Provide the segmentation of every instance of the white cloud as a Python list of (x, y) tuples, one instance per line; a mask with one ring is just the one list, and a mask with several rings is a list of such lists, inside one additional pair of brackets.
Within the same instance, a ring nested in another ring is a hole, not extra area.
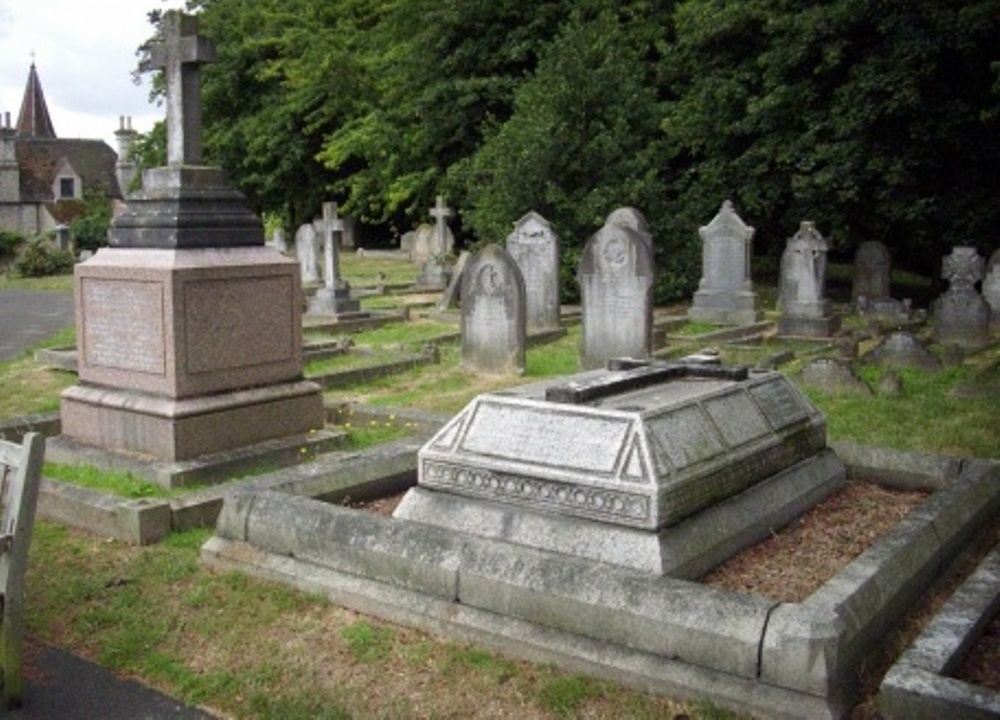
[(103, 138), (115, 149), (114, 131), (118, 129), (120, 116), (132, 116), (132, 128), (147, 133), (155, 121), (163, 117), (163, 109), (148, 101), (149, 83), (147, 78), (137, 87), (130, 76), (138, 61), (134, 51), (154, 32), (146, 17), (149, 11), (183, 7), (181, 0), (0, 0), (0, 112), (9, 112), (15, 123), (33, 56), (55, 130), (59, 138)]

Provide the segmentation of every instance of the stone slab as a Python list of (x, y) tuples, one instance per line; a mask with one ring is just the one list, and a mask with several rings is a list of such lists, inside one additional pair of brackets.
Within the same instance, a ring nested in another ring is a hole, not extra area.
[(130, 453), (114, 452), (95, 445), (82, 444), (64, 436), (51, 436), (47, 442), (47, 451), (50, 461), (90, 465), (101, 469), (128, 472), (167, 489), (193, 484), (216, 483), (241, 475), (259, 471), (261, 467), (281, 467), (298, 464), (319, 454), (343, 447), (347, 435), (342, 431), (324, 429), (299, 433), (246, 445), (228, 451), (204, 454), (189, 460), (170, 461)]
[(321, 388), (314, 383), (302, 380), (251, 389), (184, 399), (174, 399), (135, 391), (85, 385), (72, 386), (62, 393), (62, 433), (75, 442), (92, 445), (116, 452), (133, 453), (167, 461), (192, 460), (200, 456), (233, 450), (268, 440), (302, 434), (322, 427), (324, 414)]
[(654, 531), (679, 521), (806, 458), (825, 447), (825, 419), (785, 377), (777, 373), (754, 374), (744, 381), (722, 378), (687, 377), (592, 398), (582, 405), (550, 402), (543, 399), (558, 385), (596, 386), (607, 376), (623, 383), (632, 375), (649, 373), (647, 366), (618, 372), (590, 371), (564, 381), (549, 381), (477, 397), (421, 450), (420, 485), (429, 489), (608, 524)]
[(408, 493), (396, 511), (396, 516), (419, 518), (421, 522), (448, 529), (557, 553), (573, 547), (573, 553), (592, 560), (641, 571), (689, 579), (696, 578), (742, 549), (769, 536), (844, 484), (846, 476), (845, 468), (830, 450), (805, 461), (684, 521), (655, 533), (624, 527), (606, 527), (581, 519), (546, 514), (486, 501), (469, 503), (456, 496), (415, 488)]
[(38, 503), (38, 515), (47, 520), (102, 536), (117, 539), (131, 544), (144, 545), (159, 542), (167, 536), (171, 529), (171, 513), (169, 501), (163, 500), (122, 498), (46, 478), (42, 483)]

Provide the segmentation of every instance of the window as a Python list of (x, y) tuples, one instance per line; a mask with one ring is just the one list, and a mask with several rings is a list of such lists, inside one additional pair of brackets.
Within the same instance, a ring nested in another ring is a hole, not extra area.
[(75, 179), (70, 177), (59, 178), (60, 196), (61, 199), (72, 198), (76, 198), (75, 187)]

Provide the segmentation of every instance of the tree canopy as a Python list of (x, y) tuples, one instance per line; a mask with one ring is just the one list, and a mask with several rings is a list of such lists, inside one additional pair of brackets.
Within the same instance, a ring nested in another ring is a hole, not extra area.
[(881, 240), (891, 248), (898, 266), (933, 274), (951, 245), (975, 245), (984, 253), (993, 249), (1000, 215), (1000, 2), (996, 0), (585, 0), (495, 0), (485, 3), (451, 0), (199, 0), (188, 5), (201, 13), (201, 32), (216, 42), (219, 60), (202, 71), (206, 156), (227, 169), (257, 211), (280, 215), (290, 226), (312, 218), (324, 199), (337, 199), (345, 211), (389, 237), (424, 221), (435, 194), (443, 193), (459, 211), (463, 242), (502, 241), (516, 220), (531, 209), (543, 214), (559, 232), (569, 261), (612, 209), (630, 204), (647, 215), (657, 245), (661, 298), (686, 295), (697, 281), (698, 227), (709, 221), (725, 198), (757, 229), (756, 252), (776, 258), (801, 220), (812, 219), (845, 257), (865, 240)]

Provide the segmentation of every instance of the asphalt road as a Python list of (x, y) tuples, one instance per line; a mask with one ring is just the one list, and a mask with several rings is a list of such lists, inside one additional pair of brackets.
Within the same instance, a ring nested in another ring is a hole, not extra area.
[(10, 360), (19, 356), (28, 348), (38, 343), (59, 331), (74, 324), (74, 303), (72, 294), (67, 292), (18, 290), (2, 290), (0, 294), (0, 361)]

